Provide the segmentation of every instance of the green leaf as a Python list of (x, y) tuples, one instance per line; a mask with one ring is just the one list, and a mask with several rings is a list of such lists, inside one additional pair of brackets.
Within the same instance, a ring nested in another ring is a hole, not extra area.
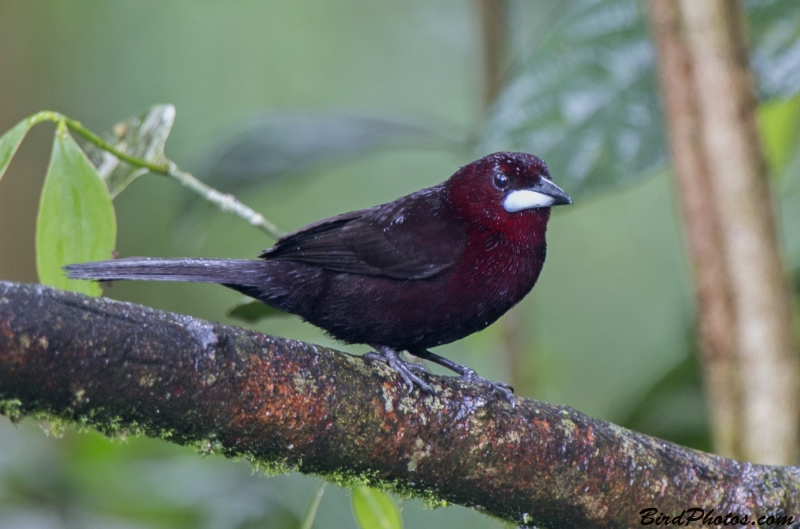
[(236, 305), (229, 310), (228, 316), (248, 322), (253, 323), (264, 319), (289, 315), (287, 313), (256, 300), (249, 299)]
[(20, 122), (4, 134), (0, 139), (0, 178), (1, 180), (13, 156), (27, 133), (36, 122), (31, 120), (29, 117)]
[[(661, 170), (668, 159), (655, 68), (656, 57), (647, 24), (646, 3), (633, 0), (599, 0), (591, 1), (563, 0), (526, 3), (532, 9), (515, 14), (514, 25), (531, 37), (516, 51), (519, 55), (513, 76), (496, 102), (479, 146), (479, 155), (500, 150), (524, 151), (539, 155), (547, 162), (555, 181), (574, 198), (605, 191), (640, 180)], [(795, 0), (750, 0), (746, 3), (754, 43), (751, 62), (756, 73), (761, 98), (790, 97), (800, 91), (800, 3)]]
[[(154, 105), (145, 112), (114, 125), (111, 130), (103, 134), (103, 139), (122, 152), (153, 163), (163, 163), (166, 159), (164, 153), (165, 143), (171, 131), (176, 113), (174, 105)], [(112, 154), (93, 145), (87, 143), (85, 150), (89, 158), (96, 167), (99, 175), (107, 185), (112, 199), (116, 197), (135, 180), (149, 171), (145, 168), (135, 167), (119, 159)]]
[(55, 136), (53, 151), (43, 187), (37, 221), (36, 244), (36, 256), (39, 279), (43, 284), (92, 295), (101, 295), (101, 290), (98, 283), (67, 279), (62, 270), (64, 265), (112, 258), (116, 237), (116, 220), (113, 205), (107, 188), (86, 156), (63, 126), (59, 126)]
[(654, 51), (645, 22), (645, 4), (634, 0), (600, 0), (592, 2), (563, 2), (552, 12), (546, 24), (540, 23), (540, 39), (531, 46), (517, 73), (498, 99), (486, 128), (479, 154), (502, 150), (526, 151), (541, 156), (548, 164), (554, 180), (574, 198), (602, 191), (634, 181), (651, 174), (665, 163), (667, 154), (654, 69)]
[(750, 0), (745, 3), (748, 9), (750, 34), (754, 44), (751, 59), (751, 65), (755, 73), (760, 97), (763, 101), (774, 97), (789, 98), (800, 91), (800, 3), (795, 0)]
[(786, 100), (776, 100), (763, 103), (758, 108), (758, 122), (765, 153), (770, 169), (774, 171), (783, 169), (798, 153), (798, 144), (800, 144), (800, 96)]
[(399, 511), (391, 498), (382, 492), (365, 486), (352, 488), (352, 507), (354, 515), (361, 529), (402, 529), (403, 525)]

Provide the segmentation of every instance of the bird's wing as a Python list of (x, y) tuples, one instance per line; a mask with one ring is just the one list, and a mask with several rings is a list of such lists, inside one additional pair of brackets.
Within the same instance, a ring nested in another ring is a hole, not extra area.
[(460, 259), (468, 240), (467, 226), (448, 216), (437, 188), (430, 188), (401, 198), (394, 202), (329, 218), (307, 226), (280, 239), (275, 245), (260, 254), (263, 259), (298, 261), (318, 266), (332, 271), (400, 279), (416, 279), (430, 277), (450, 267)]

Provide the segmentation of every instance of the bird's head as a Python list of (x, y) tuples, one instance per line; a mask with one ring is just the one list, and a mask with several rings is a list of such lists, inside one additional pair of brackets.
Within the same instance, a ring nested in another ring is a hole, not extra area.
[(551, 181), (547, 166), (543, 160), (531, 154), (512, 152), (499, 152), (484, 157), (463, 167), (444, 183), (448, 201), (458, 215), (487, 229), (501, 232), (509, 236), (540, 233), (543, 238), (551, 206), (572, 204), (571, 199), (565, 192)]

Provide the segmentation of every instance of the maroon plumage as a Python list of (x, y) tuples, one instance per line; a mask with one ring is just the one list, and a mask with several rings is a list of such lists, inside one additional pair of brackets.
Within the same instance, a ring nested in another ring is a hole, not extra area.
[(551, 206), (571, 203), (569, 197), (551, 181), (544, 161), (525, 153), (494, 153), (461, 168), (447, 181), (388, 203), (318, 221), (284, 237), (260, 255), (261, 260), (148, 259), (136, 258), (66, 266), (69, 277), (100, 280), (141, 279), (220, 283), (287, 312), (296, 314), (343, 342), (370, 344), (380, 351), (380, 357), (398, 370), (408, 384), (414, 383), (426, 389), (428, 385), (416, 375), (418, 369), (399, 360), (396, 353), (403, 350), (444, 365), (477, 382), (486, 382), (468, 369), (427, 351), (431, 347), (455, 341), (490, 325), (531, 291), (542, 269), (546, 253), (545, 233)]

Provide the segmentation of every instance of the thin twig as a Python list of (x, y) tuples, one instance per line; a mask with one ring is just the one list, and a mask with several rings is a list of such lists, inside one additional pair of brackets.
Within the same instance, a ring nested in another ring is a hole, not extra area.
[(327, 482), (320, 479), (305, 512), (300, 528), (301, 529), (311, 529), (316, 516), (317, 511), (323, 495), (327, 486)]
[(261, 229), (277, 239), (285, 234), (263, 216), (239, 201), (231, 194), (223, 193), (207, 185), (189, 173), (179, 169), (174, 163), (169, 161), (167, 170), (164, 174), (175, 180), (217, 206), (223, 212), (233, 213), (248, 222), (253, 226)]
[(220, 211), (234, 214), (252, 225), (277, 239), (285, 234), (262, 215), (236, 199), (233, 195), (220, 192), (199, 180), (188, 172), (179, 169), (175, 163), (165, 158), (159, 162), (150, 161), (130, 155), (118, 149), (98, 135), (85, 127), (78, 121), (69, 118), (57, 112), (49, 111), (42, 111), (29, 118), (33, 124), (43, 121), (53, 121), (59, 124), (63, 123), (69, 129), (97, 147), (106, 151), (123, 161), (136, 167), (145, 168), (154, 173), (170, 177), (218, 207)]

